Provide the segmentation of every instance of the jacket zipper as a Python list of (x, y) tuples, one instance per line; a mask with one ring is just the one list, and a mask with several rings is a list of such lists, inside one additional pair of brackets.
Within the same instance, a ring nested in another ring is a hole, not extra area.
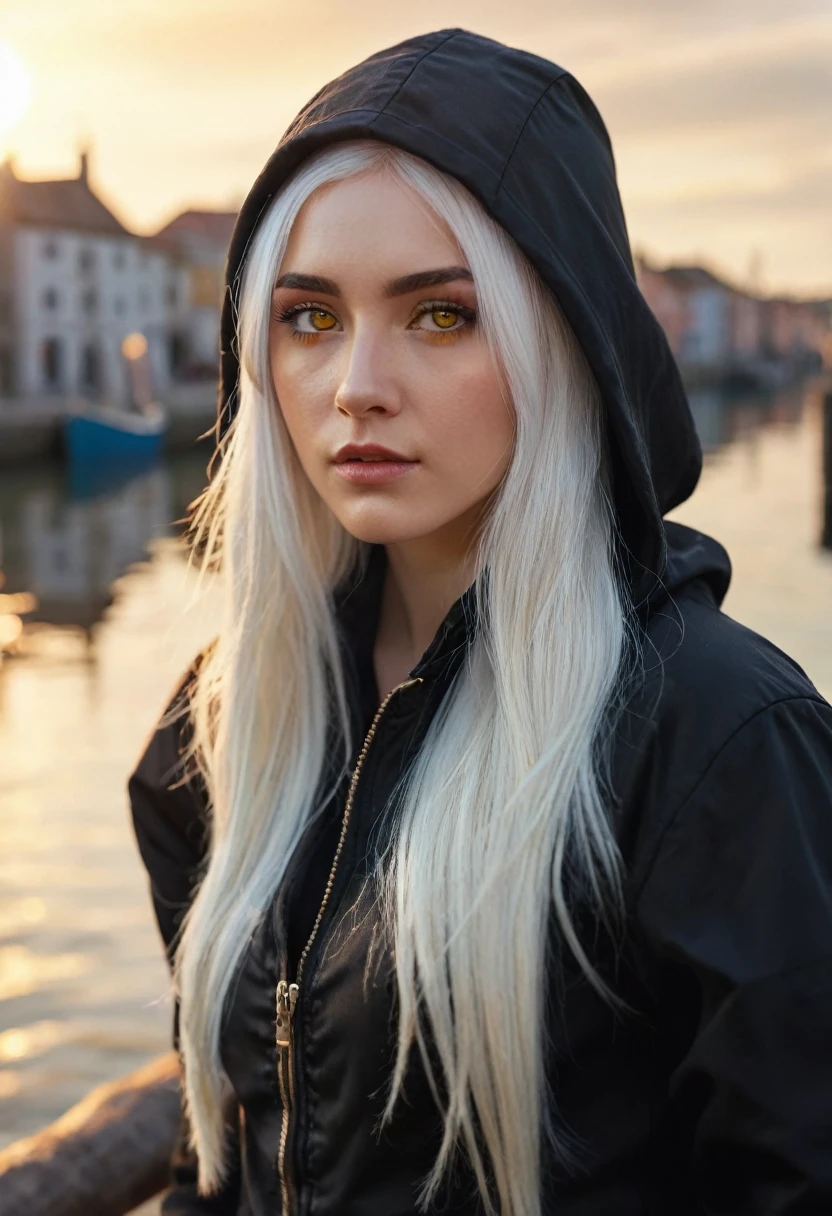
[(276, 990), (276, 1040), (278, 1060), (278, 1078), (282, 1107), (281, 1129), (277, 1161), (277, 1169), (281, 1192), (282, 1216), (292, 1216), (290, 1188), (286, 1167), (286, 1151), (291, 1107), (294, 1102), (294, 1083), (292, 1053), (292, 1021), (300, 991), (305, 966), (329, 902), (348, 830), (357, 786), (365, 759), (379, 722), (392, 697), (399, 691), (424, 681), (421, 676), (401, 682), (388, 692), (376, 711), (359, 753), (349, 784), (339, 837), (320, 906), (309, 937), (299, 959), (295, 983), (281, 977)]

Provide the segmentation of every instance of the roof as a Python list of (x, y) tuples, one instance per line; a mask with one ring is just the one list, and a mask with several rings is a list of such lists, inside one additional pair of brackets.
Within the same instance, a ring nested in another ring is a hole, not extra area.
[(660, 272), (677, 287), (685, 289), (718, 288), (724, 290), (731, 290), (730, 286), (711, 272), (700, 266), (670, 266)]
[(67, 179), (25, 181), (18, 178), (8, 162), (0, 167), (0, 221), (115, 236), (133, 236), (90, 188), (84, 170), (79, 177)]
[(237, 216), (237, 212), (215, 211), (189, 209), (177, 216), (155, 234), (154, 238), (165, 242), (178, 243), (192, 237), (196, 237), (224, 247), (228, 246)]

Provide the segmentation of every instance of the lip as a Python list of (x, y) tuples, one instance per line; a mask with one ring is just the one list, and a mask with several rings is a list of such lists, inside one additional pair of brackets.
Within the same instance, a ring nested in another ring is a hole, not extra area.
[(418, 466), (418, 461), (410, 460), (401, 454), (378, 444), (361, 444), (349, 443), (339, 449), (333, 459), (335, 471), (346, 480), (358, 485), (374, 485), (391, 482)]
[(402, 454), (378, 444), (362, 444), (348, 443), (340, 448), (335, 454), (333, 459), (336, 464), (340, 464), (351, 459), (361, 459), (365, 461), (391, 461), (401, 463), (414, 463)]
[(348, 481), (361, 485), (375, 485), (389, 482), (398, 478), (419, 466), (417, 461), (398, 461), (385, 459), (360, 461), (356, 460), (346, 460), (334, 465), (336, 473)]

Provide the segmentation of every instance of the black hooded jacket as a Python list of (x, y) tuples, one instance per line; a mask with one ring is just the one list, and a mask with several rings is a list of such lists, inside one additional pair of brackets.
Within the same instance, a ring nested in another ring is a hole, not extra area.
[[(646, 672), (634, 687), (615, 738), (613, 822), (626, 867), (627, 936), (618, 958), (600, 936), (593, 939), (593, 962), (634, 1013), (613, 1012), (564, 956), (546, 1013), (555, 1124), (570, 1130), (580, 1147), (578, 1168), (568, 1171), (546, 1152), (540, 1210), (560, 1216), (727, 1214), (786, 1216), (832, 1211), (832, 710), (793, 659), (719, 610), (731, 575), (727, 554), (715, 540), (662, 518), (695, 487), (702, 459), (679, 375), (660, 328), (636, 286), (609, 138), (593, 102), (571, 75), (549, 61), (456, 28), (419, 36), (374, 55), (323, 88), (292, 123), (242, 206), (230, 247), (222, 328), (218, 434), (234, 414), (238, 373), (234, 323), (241, 265), (259, 218), (288, 175), (310, 152), (336, 140), (373, 137), (400, 146), (459, 178), (516, 240), (551, 289), (586, 353), (605, 400), (626, 572), (643, 632)], [(363, 986), (375, 909), (360, 906), (372, 839), (385, 828), (380, 812), (461, 663), (474, 626), (471, 587), (451, 608), (430, 646), (378, 718), (355, 789), (349, 826), (329, 903), (307, 961), (288, 1052), (277, 1046), (276, 992), (281, 979), (292, 979), (317, 913), (340, 833), (349, 774), (326, 810), (306, 831), (281, 888), (248, 943), (223, 1014), (222, 1059), (234, 1093), (228, 1114), (234, 1148), (231, 1173), (220, 1194), (201, 1199), (184, 1127), (163, 1212), (323, 1216), (416, 1216), (418, 1189), (437, 1151), (442, 1120), (416, 1057), (405, 1082), (406, 1097), (383, 1135), (376, 1134), (392, 1058), (393, 983), (389, 957)], [(129, 781), (133, 822), (168, 954), (206, 859), (205, 797), (197, 778), (178, 781), (183, 724), (157, 727)], [(373, 546), (366, 574), (336, 595), (356, 730), (362, 740), (380, 703), (371, 658), (387, 557), (383, 546)], [(432, 1211), (481, 1212), (463, 1156)]]

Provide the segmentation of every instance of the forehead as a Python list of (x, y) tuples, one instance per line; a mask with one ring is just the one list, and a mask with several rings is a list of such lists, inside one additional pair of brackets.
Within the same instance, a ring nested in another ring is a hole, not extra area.
[(375, 270), (386, 276), (463, 260), (460, 249), (447, 224), (413, 188), (385, 173), (350, 178), (320, 187), (305, 201), (294, 222), (280, 270), (325, 273), (337, 278), (336, 267), (344, 275)]

